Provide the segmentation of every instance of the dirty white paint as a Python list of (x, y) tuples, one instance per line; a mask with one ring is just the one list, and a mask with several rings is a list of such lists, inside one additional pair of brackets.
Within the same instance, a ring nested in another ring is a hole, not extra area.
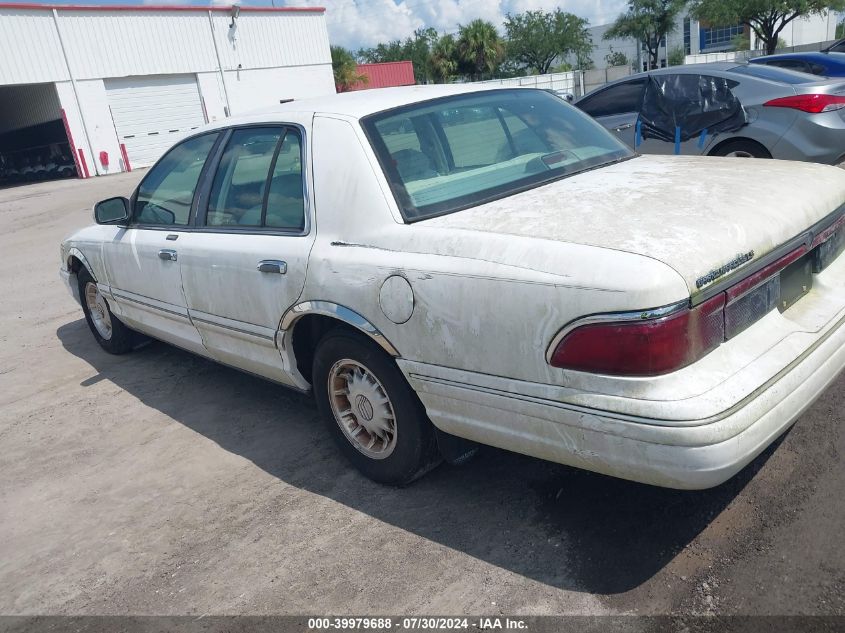
[[(551, 460), (662, 485), (697, 488), (716, 484), (738, 470), (788, 426), (845, 364), (845, 256), (814, 278), (814, 289), (785, 313), (774, 312), (688, 368), (652, 379), (613, 377), (554, 369), (545, 362), (545, 351), (560, 328), (583, 315), (653, 308), (689, 299), (697, 277), (752, 249), (757, 259), (845, 204), (845, 171), (811, 164), (714, 158), (641, 157), (578, 175), (476, 208), (408, 225), (403, 221), (358, 120), (363, 115), (417, 100), (465, 91), (449, 86), (382, 90), (293, 103), (267, 113), (216, 124), (294, 122), (304, 127), (310, 212), (305, 236), (183, 233), (178, 236), (179, 264), (155, 257), (167, 232), (97, 226), (83, 230), (64, 244), (86, 255), (98, 280), (112, 290), (117, 314), (134, 327), (197, 352), (287, 384), (303, 386), (292, 353), (286, 315), (307, 313), (311, 305), (335, 305), (374, 327), (398, 354), (397, 363), (423, 401), (434, 424), (451, 433)], [(285, 278), (262, 280), (253, 264), (263, 258), (288, 261)]]
[(383, 282), (379, 295), (379, 304), (383, 312), (388, 319), (397, 324), (406, 323), (412, 315), (414, 307), (414, 297), (412, 287), (405, 278), (398, 275), (392, 275)]

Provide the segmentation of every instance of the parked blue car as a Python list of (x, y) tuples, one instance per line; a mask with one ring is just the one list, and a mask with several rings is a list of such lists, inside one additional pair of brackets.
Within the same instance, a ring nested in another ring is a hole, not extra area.
[(831, 52), (808, 52), (804, 53), (787, 53), (753, 58), (748, 60), (751, 64), (761, 64), (779, 67), (801, 72), (828, 77), (845, 77), (845, 53)]

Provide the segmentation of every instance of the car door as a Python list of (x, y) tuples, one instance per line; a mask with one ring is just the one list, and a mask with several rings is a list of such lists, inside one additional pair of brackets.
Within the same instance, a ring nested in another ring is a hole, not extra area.
[(190, 321), (180, 273), (179, 251), (189, 240), (195, 194), (206, 163), (219, 136), (216, 132), (200, 135), (183, 141), (168, 151), (144, 177), (132, 198), (132, 216), (127, 226), (115, 232), (113, 238), (102, 245), (111, 294), (117, 314), (129, 325), (160, 339), (180, 346), (196, 353), (207, 355), (199, 333)]
[(576, 104), (578, 108), (590, 115), (624, 142), (634, 149), (636, 142), (636, 122), (639, 114), (646, 77), (639, 77), (630, 80), (621, 82), (599, 90), (587, 96)]
[(284, 367), (276, 337), (283, 314), (296, 303), (304, 287), (307, 259), (315, 237), (308, 215), (303, 127), (295, 125), (264, 125), (233, 128), (221, 144), (219, 160), (213, 172), (209, 172), (201, 194), (196, 225), (187, 249), (180, 251), (182, 277), (189, 313), (210, 355), (217, 360), (285, 384), (295, 384), (288, 367)]

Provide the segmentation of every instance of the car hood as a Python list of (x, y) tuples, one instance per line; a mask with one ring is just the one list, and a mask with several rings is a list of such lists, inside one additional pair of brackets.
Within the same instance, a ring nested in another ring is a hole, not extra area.
[(422, 222), (432, 228), (470, 230), (553, 240), (628, 252), (659, 260), (680, 273), (692, 294), (697, 291), (696, 280), (713, 270), (739, 261), (743, 268), (826, 217), (845, 202), (845, 170), (810, 163), (718, 157), (643, 156), (573, 176), (490, 203)]

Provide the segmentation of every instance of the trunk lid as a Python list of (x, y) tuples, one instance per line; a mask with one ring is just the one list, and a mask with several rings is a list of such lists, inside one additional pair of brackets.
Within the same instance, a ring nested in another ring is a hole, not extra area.
[[(473, 230), (580, 244), (634, 253), (664, 262), (683, 277), (692, 295), (708, 288), (714, 280), (738, 273), (830, 215), (845, 202), (845, 170), (811, 163), (714, 157), (642, 156), (613, 165), (587, 172), (473, 208), (422, 222), (433, 228)], [(725, 271), (704, 284), (696, 284), (699, 279), (719, 270)]]

